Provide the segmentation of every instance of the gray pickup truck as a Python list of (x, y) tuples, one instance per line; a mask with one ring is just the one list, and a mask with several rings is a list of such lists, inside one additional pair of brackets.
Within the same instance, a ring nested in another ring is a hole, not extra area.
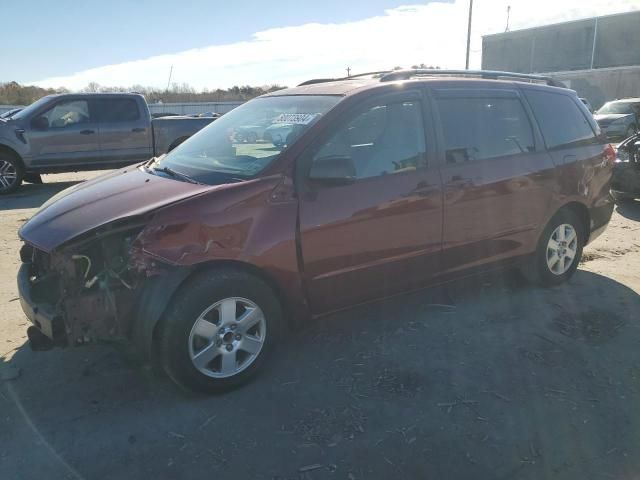
[(215, 119), (183, 117), (151, 118), (144, 96), (137, 94), (103, 93), (99, 94), (66, 94), (46, 96), (8, 118), (0, 118), (0, 194), (10, 193), (19, 187), (22, 181), (41, 183), (40, 174), (45, 173), (116, 168), (142, 161), (169, 151)]

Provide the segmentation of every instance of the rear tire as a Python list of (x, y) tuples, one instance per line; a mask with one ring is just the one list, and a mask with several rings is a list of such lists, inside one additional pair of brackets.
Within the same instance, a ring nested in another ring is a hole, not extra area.
[(570, 210), (565, 209), (558, 212), (548, 223), (540, 237), (536, 251), (522, 272), (532, 282), (544, 286), (551, 286), (560, 284), (569, 280), (576, 270), (580, 261), (585, 240), (586, 227), (576, 214)]
[(0, 195), (12, 193), (20, 186), (24, 177), (24, 168), (21, 161), (14, 156), (3, 152), (4, 153), (0, 153)]
[(196, 275), (180, 288), (164, 315), (160, 325), (159, 342), (161, 361), (165, 371), (176, 383), (190, 390), (209, 393), (226, 391), (242, 385), (260, 370), (280, 337), (283, 323), (281, 306), (272, 289), (259, 278), (237, 270), (226, 269), (203, 272)]

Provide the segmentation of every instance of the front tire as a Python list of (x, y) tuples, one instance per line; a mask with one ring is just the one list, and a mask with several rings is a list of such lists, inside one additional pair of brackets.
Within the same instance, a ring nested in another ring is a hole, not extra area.
[(24, 169), (20, 160), (11, 155), (0, 153), (0, 195), (14, 192), (21, 184), (24, 177)]
[(226, 269), (205, 272), (198, 274), (181, 287), (165, 313), (160, 326), (160, 354), (164, 370), (178, 384), (188, 389), (208, 393), (226, 391), (242, 385), (260, 370), (279, 339), (282, 327), (282, 309), (272, 289), (257, 277), (238, 271)]
[(534, 283), (545, 286), (551, 286), (560, 284), (569, 280), (576, 270), (580, 261), (585, 240), (585, 231), (586, 227), (576, 214), (569, 210), (560, 210), (549, 222), (540, 237), (536, 251), (529, 264), (523, 271), (526, 277)]

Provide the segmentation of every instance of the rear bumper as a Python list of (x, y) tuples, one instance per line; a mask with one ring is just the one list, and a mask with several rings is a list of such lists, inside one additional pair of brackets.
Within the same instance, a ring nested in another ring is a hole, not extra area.
[(31, 272), (31, 263), (23, 263), (18, 271), (17, 282), (20, 304), (25, 314), (29, 320), (40, 332), (53, 341), (56, 345), (63, 346), (67, 344), (63, 318), (57, 313), (55, 307), (49, 303), (37, 301), (34, 297), (34, 286), (30, 280)]
[(604, 232), (612, 216), (615, 205), (613, 198), (609, 195), (607, 195), (600, 205), (591, 208), (589, 212), (591, 221), (590, 223), (589, 238), (587, 244), (594, 240)]

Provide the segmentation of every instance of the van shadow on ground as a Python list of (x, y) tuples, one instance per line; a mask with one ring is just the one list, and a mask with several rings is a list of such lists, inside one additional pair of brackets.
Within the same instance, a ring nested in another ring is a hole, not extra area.
[[(502, 277), (480, 277), (437, 290), (413, 294), (335, 315), (287, 338), (263, 374), (248, 386), (227, 394), (209, 397), (182, 393), (161, 375), (140, 367), (110, 345), (34, 354), (24, 344), (8, 364), (21, 368), (20, 378), (4, 383), (0, 400), (6, 418), (0, 431), (0, 478), (14, 478), (19, 467), (26, 477), (52, 478), (51, 473), (89, 478), (163, 478), (363, 479), (414, 478), (534, 479), (635, 478), (640, 472), (640, 416), (636, 407), (640, 398), (640, 362), (638, 358), (640, 298), (634, 291), (607, 277), (580, 270), (569, 284), (549, 290), (527, 287), (508, 287)], [(433, 305), (450, 297), (454, 306)]]

